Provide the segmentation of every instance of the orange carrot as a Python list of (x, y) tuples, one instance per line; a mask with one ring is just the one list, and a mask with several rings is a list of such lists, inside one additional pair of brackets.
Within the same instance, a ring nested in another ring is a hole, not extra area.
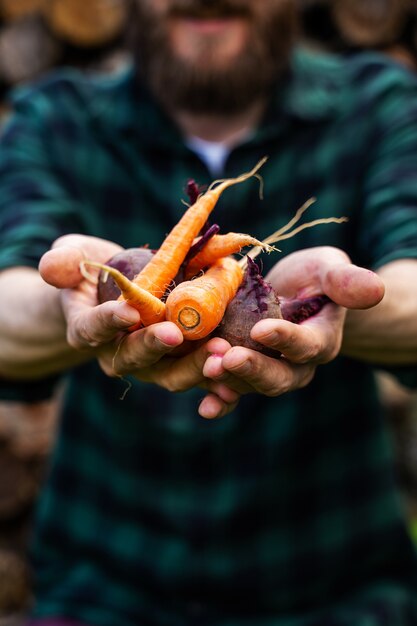
[(107, 265), (91, 261), (82, 261), (81, 266), (88, 265), (102, 270), (110, 275), (121, 290), (121, 298), (133, 307), (137, 309), (140, 314), (141, 322), (142, 326), (147, 326), (151, 324), (165, 320), (165, 304), (156, 297), (140, 287), (115, 268)]
[[(223, 257), (226, 257), (239, 252), (243, 247), (250, 246), (260, 246), (264, 247), (262, 243), (257, 239), (247, 234), (231, 232), (223, 235), (215, 235), (209, 239), (203, 249), (191, 259), (186, 268), (186, 279), (196, 275), (202, 269), (210, 266), (217, 260)], [(265, 250), (269, 247), (265, 245)]]
[(234, 297), (242, 281), (249, 258), (254, 258), (265, 249), (271, 249), (270, 245), (294, 235), (304, 229), (320, 224), (345, 222), (347, 218), (326, 218), (307, 223), (290, 230), (313, 201), (311, 200), (301, 207), (294, 218), (287, 224), (251, 249), (247, 255), (238, 261), (231, 257), (222, 258), (214, 262), (204, 274), (197, 278), (180, 283), (169, 295), (166, 302), (166, 319), (175, 323), (181, 330), (185, 338), (190, 340), (201, 339), (209, 335), (219, 324), (228, 305)]
[(220, 196), (224, 190), (231, 186), (245, 181), (252, 176), (257, 176), (257, 172), (266, 160), (266, 156), (250, 171), (235, 178), (218, 181), (214, 181), (207, 191), (199, 197), (195, 203), (189, 207), (182, 217), (167, 236), (161, 246), (149, 262), (133, 280), (139, 286), (158, 297), (162, 297), (177, 274), (195, 238), (205, 224), (210, 214), (213, 210)]
[(227, 306), (235, 295), (241, 283), (244, 270), (236, 260), (231, 257), (227, 257), (217, 260), (201, 277), (180, 283), (169, 295), (166, 302), (166, 319), (176, 324), (180, 329), (186, 339), (193, 340), (201, 339), (207, 336), (215, 329), (222, 319)]

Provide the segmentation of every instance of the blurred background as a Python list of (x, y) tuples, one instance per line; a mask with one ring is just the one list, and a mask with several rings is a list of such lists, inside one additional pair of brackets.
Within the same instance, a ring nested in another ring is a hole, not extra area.
[[(8, 117), (7, 95), (12, 88), (33, 80), (58, 67), (75, 67), (86, 73), (115, 72), (129, 60), (127, 41), (131, 0), (0, 0), (0, 123)], [(31, 601), (30, 571), (27, 556), (33, 511), (53, 444), (62, 389), (54, 399), (22, 404), (11, 401), (0, 401), (0, 626), (21, 626), (24, 615)], [(296, 0), (300, 19), (299, 39), (312, 48), (328, 50), (338, 55), (368, 48), (387, 55), (417, 74), (417, 0)], [(410, 531), (417, 541), (417, 393), (403, 388), (387, 374), (378, 373), (378, 380), (393, 437), (397, 474), (410, 524)]]

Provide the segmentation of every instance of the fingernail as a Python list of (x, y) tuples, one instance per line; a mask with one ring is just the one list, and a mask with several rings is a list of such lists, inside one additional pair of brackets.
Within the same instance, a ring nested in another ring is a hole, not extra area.
[(218, 414), (214, 412), (209, 410), (209, 409), (206, 405), (207, 403), (205, 402), (206, 398), (203, 398), (200, 403), (198, 407), (198, 412), (200, 416), (204, 419), (209, 420), (216, 419), (217, 415)]

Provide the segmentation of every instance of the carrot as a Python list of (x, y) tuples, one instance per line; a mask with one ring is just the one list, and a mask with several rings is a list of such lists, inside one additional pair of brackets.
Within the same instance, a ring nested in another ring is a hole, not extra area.
[(211, 266), (216, 260), (239, 252), (243, 247), (250, 246), (263, 246), (262, 242), (247, 234), (237, 233), (232, 232), (222, 235), (214, 235), (206, 244), (199, 253), (194, 256), (187, 265), (186, 270), (186, 279), (196, 275), (201, 269)]
[(167, 236), (160, 247), (146, 266), (133, 279), (136, 284), (158, 297), (162, 297), (177, 274), (194, 240), (206, 223), (209, 216), (213, 210), (221, 194), (230, 186), (241, 183), (253, 176), (257, 176), (257, 172), (266, 160), (265, 156), (252, 170), (235, 178), (215, 181), (204, 194), (200, 195), (196, 202), (188, 208), (179, 221)]
[[(115, 268), (107, 265), (91, 261), (81, 261), (81, 267), (88, 265), (106, 272), (111, 276), (121, 291), (121, 298), (133, 307), (137, 309), (140, 314), (142, 325), (147, 326), (151, 324), (165, 320), (165, 304), (156, 297), (140, 287)], [(87, 273), (86, 279), (89, 278)]]
[(227, 257), (217, 260), (201, 277), (180, 283), (169, 295), (166, 302), (166, 319), (175, 323), (181, 330), (185, 338), (191, 340), (204, 338), (214, 330), (221, 321), (228, 305), (235, 296), (241, 284), (248, 263), (266, 249), (271, 249), (269, 245), (293, 236), (302, 230), (321, 224), (346, 222), (346, 218), (325, 218), (306, 223), (291, 229), (314, 201), (312, 198), (302, 206), (291, 220), (283, 227), (252, 248), (239, 262), (231, 257)]
[(193, 340), (202, 339), (211, 333), (219, 324), (229, 303), (235, 295), (242, 281), (244, 270), (236, 260), (231, 257), (227, 257), (218, 260), (206, 271), (204, 275), (198, 278), (180, 283), (169, 295), (166, 302), (166, 319), (176, 324), (180, 329), (186, 339)]

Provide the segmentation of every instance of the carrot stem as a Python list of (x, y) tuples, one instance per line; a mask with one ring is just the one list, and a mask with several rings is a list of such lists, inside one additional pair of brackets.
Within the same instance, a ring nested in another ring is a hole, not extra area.
[(230, 186), (241, 183), (254, 176), (258, 177), (257, 173), (268, 158), (264, 156), (252, 170), (235, 178), (223, 180), (214, 181), (206, 192), (200, 196), (194, 204), (187, 209), (179, 221), (169, 233), (160, 247), (149, 262), (133, 280), (139, 286), (147, 290), (155, 296), (162, 297), (165, 292), (176, 276), (195, 238), (203, 227), (214, 208), (221, 194)]
[(231, 232), (223, 235), (216, 235), (211, 238), (202, 249), (202, 250), (191, 259), (186, 267), (186, 277), (189, 278), (196, 275), (201, 270), (211, 265), (220, 258), (229, 256), (240, 252), (244, 247), (251, 246), (259, 246), (265, 251), (269, 252), (276, 249), (247, 234)]
[[(298, 226), (292, 230), (290, 230), (301, 218), (305, 211), (315, 202), (315, 198), (311, 198), (302, 205), (297, 211), (293, 217), (289, 222), (262, 241), (262, 245), (271, 245), (292, 237), (302, 231), (302, 230), (323, 224), (334, 223), (340, 224), (348, 221), (348, 217), (339, 217), (319, 218), (309, 222), (307, 222)], [(248, 257), (252, 259), (256, 258), (263, 250), (262, 246), (255, 246), (239, 261), (242, 267), (246, 267)]]

